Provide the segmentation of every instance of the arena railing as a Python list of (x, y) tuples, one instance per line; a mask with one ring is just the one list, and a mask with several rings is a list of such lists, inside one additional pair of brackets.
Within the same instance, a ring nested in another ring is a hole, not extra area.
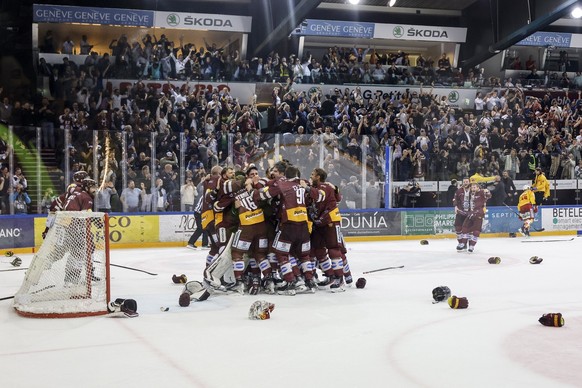
[[(304, 179), (308, 179), (314, 168), (323, 168), (328, 174), (328, 181), (339, 187), (343, 197), (339, 205), (342, 210), (353, 210), (406, 207), (452, 207), (449, 190), (453, 179), (461, 180), (465, 173), (457, 170), (454, 160), (461, 158), (453, 152), (447, 158), (448, 168), (436, 163), (426, 163), (421, 171), (412, 169), (404, 179), (391, 147), (372, 148), (366, 135), (358, 142), (327, 134), (259, 133), (242, 135), (228, 134), (228, 147), (220, 158), (210, 158), (203, 172), (208, 174), (214, 162), (245, 171), (251, 165), (255, 165), (263, 177), (276, 162), (285, 160), (298, 167)], [(27, 190), (32, 200), (27, 213), (46, 214), (51, 199), (63, 192), (77, 169), (85, 169), (101, 188), (111, 179), (119, 196), (128, 185), (129, 180), (134, 180), (138, 189), (143, 182), (146, 193), (138, 210), (144, 212), (157, 212), (156, 208), (151, 206), (151, 194), (155, 186), (155, 180), (163, 171), (163, 158), (171, 148), (176, 150), (172, 172), (176, 174), (171, 198), (165, 211), (186, 211), (185, 204), (181, 202), (180, 189), (190, 175), (197, 186), (202, 176), (195, 176), (188, 172), (189, 138), (183, 133), (130, 132), (128, 128), (123, 131), (83, 131), (74, 133), (63, 131), (64, 142), (55, 150), (42, 147), (41, 128), (0, 126), (0, 135), (5, 151), (0, 146), (0, 163), (8, 169), (11, 178), (20, 167), (28, 183)], [(582, 203), (580, 179), (557, 179), (562, 175), (552, 176), (547, 175), (552, 189), (548, 203), (555, 205), (578, 205)], [(519, 193), (524, 184), (531, 184), (531, 172), (526, 175), (518, 174), (513, 181)], [(5, 197), (3, 201), (3, 214), (15, 214), (14, 205)], [(483, 175), (492, 176), (501, 173), (504, 168), (502, 162), (497, 170), (491, 168), (488, 164)], [(111, 211), (120, 213), (124, 210), (115, 195), (111, 203)], [(411, 192), (405, 204), (402, 202), (403, 190), (411, 191), (408, 186), (418, 186), (419, 192)], [(495, 183), (484, 184), (493, 190)], [(9, 179), (8, 183), (12, 191), (13, 180)], [(474, 174), (469, 166), (469, 175)]]

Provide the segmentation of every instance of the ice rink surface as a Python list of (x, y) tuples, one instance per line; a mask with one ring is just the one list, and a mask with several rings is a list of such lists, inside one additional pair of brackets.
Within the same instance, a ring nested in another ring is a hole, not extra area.
[[(291, 296), (273, 295), (220, 295), (184, 308), (177, 305), (182, 286), (171, 283), (172, 274), (186, 274), (190, 280), (200, 280), (207, 251), (194, 251), (183, 248), (112, 250), (110, 262), (156, 272), (158, 277), (112, 267), (112, 298), (135, 298), (140, 316), (132, 319), (101, 317), (69, 319), (35, 319), (19, 317), (12, 308), (12, 300), (0, 302), (0, 379), (2, 387), (281, 387), (365, 387), (581, 387), (582, 379), (582, 239), (567, 236), (531, 237), (526, 244), (523, 238), (481, 238), (474, 253), (456, 253), (454, 239), (433, 239), (425, 246), (416, 241), (348, 243), (348, 257), (355, 279), (364, 276), (368, 285), (363, 289), (349, 288), (341, 295), (320, 291), (315, 294)], [(469, 309), (453, 311), (445, 302), (432, 304), (432, 288), (446, 284), (454, 295), (468, 297)], [(24, 276), (24, 271), (0, 272), (0, 297), (15, 295)], [(270, 320), (253, 322), (247, 318), (251, 302), (261, 299), (277, 304)], [(536, 321), (543, 313), (562, 312), (566, 323), (563, 328), (544, 327)], [(361, 275), (365, 271), (402, 264), (404, 268)], [(533, 254), (545, 259), (538, 266), (528, 263)], [(489, 256), (499, 256), (503, 262), (495, 266), (488, 263)], [(26, 268), (33, 255), (20, 255)], [(2, 263), (0, 269), (8, 269), (11, 265)], [(159, 307), (170, 307), (163, 313)]]

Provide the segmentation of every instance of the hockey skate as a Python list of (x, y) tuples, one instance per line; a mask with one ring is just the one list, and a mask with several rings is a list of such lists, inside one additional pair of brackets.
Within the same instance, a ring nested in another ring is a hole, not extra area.
[(461, 252), (467, 249), (467, 244), (465, 243), (459, 243), (456, 248), (457, 251), (460, 252)]
[(353, 277), (351, 275), (343, 277), (345, 278), (345, 283), (347, 287), (351, 287), (353, 282)]
[(333, 284), (334, 280), (332, 277), (327, 277), (323, 280), (317, 283), (317, 288), (320, 290), (329, 290), (331, 285)]
[(275, 287), (274, 280), (271, 278), (267, 278), (263, 280), (263, 292), (267, 294), (271, 295), (275, 294)]
[(296, 296), (295, 284), (295, 280), (294, 282), (287, 282), (285, 281), (278, 287), (277, 292), (280, 295)]
[(318, 286), (317, 285), (315, 281), (315, 279), (307, 279), (305, 282), (306, 285), (311, 291), (313, 293), (315, 292)]
[(474, 248), (475, 247), (470, 245), (468, 248), (468, 253), (473, 253), (474, 249)]
[(253, 275), (251, 277), (249, 286), (248, 291), (250, 295), (255, 295), (259, 294), (261, 281), (259, 276)]
[(231, 287), (230, 290), (239, 294), (244, 295), (245, 291), (245, 286), (243, 281), (238, 279), (234, 286)]
[(339, 278), (335, 278), (337, 279), (334, 279), (332, 284), (329, 286), (329, 290), (333, 293), (345, 292), (344, 291), (346, 290), (343, 288), (342, 282)]
[(299, 277), (296, 281), (295, 285), (295, 289), (296, 293), (313, 293), (316, 291), (315, 290), (306, 285), (306, 281), (301, 277)]

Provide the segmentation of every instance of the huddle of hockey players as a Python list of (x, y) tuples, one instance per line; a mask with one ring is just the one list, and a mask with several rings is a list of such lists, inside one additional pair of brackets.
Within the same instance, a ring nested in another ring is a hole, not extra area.
[[(204, 273), (205, 285), (212, 290), (228, 290), (240, 293), (256, 294), (260, 292), (271, 294), (294, 295), (298, 293), (313, 293), (317, 289), (338, 292), (344, 291), (344, 286), (353, 282), (346, 256), (346, 250), (341, 230), (341, 218), (337, 204), (342, 199), (337, 187), (326, 181), (327, 173), (322, 169), (314, 168), (309, 182), (300, 178), (299, 169), (284, 162), (278, 162), (268, 172), (268, 178), (261, 178), (257, 169), (252, 166), (245, 172), (236, 172), (231, 168), (214, 167), (204, 183), (204, 198), (202, 206), (202, 226), (208, 233), (211, 243)], [(326, 276), (318, 282), (317, 268)]]

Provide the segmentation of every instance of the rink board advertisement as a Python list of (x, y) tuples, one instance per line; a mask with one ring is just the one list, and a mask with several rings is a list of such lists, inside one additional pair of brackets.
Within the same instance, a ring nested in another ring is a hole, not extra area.
[(342, 228), (342, 234), (347, 237), (354, 236), (378, 236), (401, 235), (401, 229), (400, 212), (394, 211), (379, 211), (375, 212), (341, 212), (342, 220), (341, 224)]
[(558, 206), (549, 208), (542, 207), (542, 226), (547, 231), (563, 231), (576, 230), (574, 231), (582, 230), (582, 207), (566, 206)]
[[(516, 233), (523, 224), (523, 221), (518, 218), (517, 210), (513, 211), (505, 207), (488, 207), (483, 224), (482, 233)], [(532, 223), (533, 228), (540, 230), (542, 227), (542, 223), (541, 221), (542, 217), (540, 213), (536, 213), (533, 225)]]
[(31, 217), (15, 216), (13, 217), (4, 215), (0, 217), (0, 249), (5, 249), (27, 247), (33, 246), (34, 242), (34, 234), (33, 223), (34, 219)]
[(155, 242), (159, 241), (159, 217), (154, 215), (134, 215), (130, 216), (126, 215), (120, 215), (116, 216), (110, 215), (109, 220), (109, 231), (110, 241), (112, 244), (119, 243), (123, 244), (130, 243), (136, 243)]
[(454, 222), (455, 216), (451, 208), (450, 210), (432, 210), (404, 211), (402, 214), (402, 226), (401, 224), (402, 235), (430, 235), (447, 234), (454, 233)]
[(196, 228), (196, 222), (193, 213), (188, 213), (186, 214), (180, 214), (164, 215), (159, 217), (159, 239), (164, 242), (181, 241), (187, 241)]

